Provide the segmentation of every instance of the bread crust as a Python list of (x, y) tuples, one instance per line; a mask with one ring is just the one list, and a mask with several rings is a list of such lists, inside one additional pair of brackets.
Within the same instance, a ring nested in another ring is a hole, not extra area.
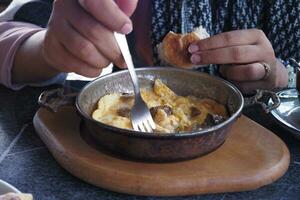
[(161, 50), (162, 56), (161, 54), (162, 59), (173, 66), (178, 67), (186, 68), (190, 68), (196, 66), (192, 63), (191, 62), (190, 58), (191, 54), (188, 51), (188, 49), (189, 45), (200, 40), (200, 39), (196, 33), (192, 32), (193, 33), (183, 34), (177, 34), (173, 32), (169, 32), (164, 38), (162, 42)]
[(31, 194), (17, 193), (6, 193), (8, 194), (0, 195), (0, 200), (33, 200), (33, 198)]

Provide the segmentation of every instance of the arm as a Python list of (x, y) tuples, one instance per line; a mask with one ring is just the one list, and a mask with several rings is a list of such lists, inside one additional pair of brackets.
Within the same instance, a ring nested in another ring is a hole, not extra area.
[[(39, 29), (35, 26), (30, 28), (37, 28), (28, 30), (26, 26), (14, 27), (15, 23), (5, 22), (6, 25), (11, 25), (11, 27), (3, 26), (1, 31), (0, 29), (1, 38), (9, 43), (1, 43), (7, 49), (0, 52), (6, 60), (0, 73), (1, 77), (0, 82), (10, 88), (19, 89), (19, 84), (28, 83), (36, 83), (53, 77), (60, 72), (74, 72), (81, 75), (89, 77), (94, 77), (100, 74), (102, 69), (112, 62), (120, 66), (124, 66), (124, 61), (114, 38), (113, 32), (116, 31), (124, 33), (129, 33), (132, 28), (132, 23), (127, 15), (131, 15), (135, 8), (137, 1), (117, 0), (117, 4), (110, 0), (97, 1), (89, 0), (81, 0), (77, 1), (71, 0), (55, 0), (50, 19), (46, 29)], [(15, 36), (9, 40), (5, 40), (6, 35), (11, 33)], [(98, 8), (102, 8), (100, 13)], [(26, 31), (22, 32), (25, 27)]]

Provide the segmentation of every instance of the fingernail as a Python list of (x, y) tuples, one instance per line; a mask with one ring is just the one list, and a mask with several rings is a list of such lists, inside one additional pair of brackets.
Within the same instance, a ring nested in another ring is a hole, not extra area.
[(195, 54), (194, 53), (191, 57), (191, 62), (194, 64), (199, 64), (200, 60), (201, 62), (201, 57), (199, 55)]
[(83, 7), (85, 7), (85, 0), (79, 0), (79, 4)]
[(133, 28), (131, 23), (127, 23), (125, 24), (124, 24), (120, 31), (121, 33), (125, 34), (129, 34), (131, 32)]
[(190, 53), (194, 53), (198, 51), (199, 51), (199, 47), (197, 45), (193, 44), (189, 46), (188, 50)]

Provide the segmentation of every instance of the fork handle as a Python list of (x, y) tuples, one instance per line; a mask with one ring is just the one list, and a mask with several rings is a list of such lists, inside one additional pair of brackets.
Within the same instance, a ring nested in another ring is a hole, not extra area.
[(135, 71), (132, 59), (129, 49), (126, 37), (124, 34), (122, 34), (115, 32), (114, 35), (123, 56), (126, 64), (127, 64), (128, 70), (133, 83), (134, 91), (136, 97), (140, 94), (139, 87), (140, 89), (138, 79)]

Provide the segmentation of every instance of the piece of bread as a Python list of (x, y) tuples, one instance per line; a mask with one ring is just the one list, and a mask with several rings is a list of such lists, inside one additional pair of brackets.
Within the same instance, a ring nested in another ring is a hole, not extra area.
[(31, 194), (17, 193), (8, 193), (0, 196), (0, 200), (33, 200), (33, 196)]
[(188, 68), (194, 68), (199, 67), (190, 62), (190, 58), (191, 54), (188, 51), (188, 49), (189, 45), (195, 42), (205, 38), (209, 37), (209, 35), (205, 29), (201, 27), (194, 29), (194, 31), (190, 33), (184, 34), (177, 34), (171, 31), (166, 35), (161, 43), (157, 46), (159, 58), (163, 61), (164, 64), (170, 65), (175, 67)]

